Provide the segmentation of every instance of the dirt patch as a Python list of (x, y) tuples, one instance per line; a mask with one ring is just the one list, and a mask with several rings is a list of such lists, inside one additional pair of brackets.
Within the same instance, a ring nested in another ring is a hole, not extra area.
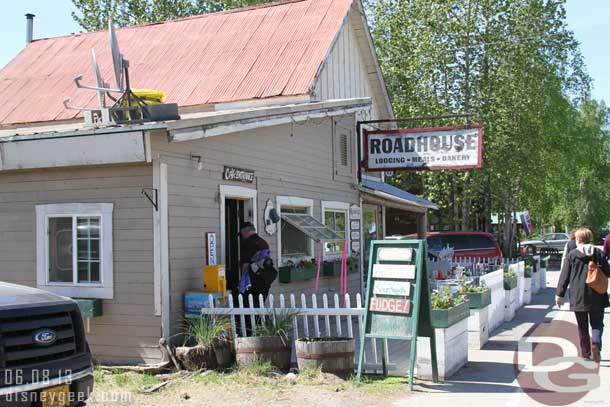
[(241, 406), (290, 406), (300, 407), (349, 405), (354, 407), (369, 406), (374, 402), (383, 399), (385, 404), (399, 398), (403, 399), (408, 393), (408, 378), (367, 378), (360, 382), (352, 379), (343, 380), (334, 376), (314, 372), (297, 375), (292, 374), (286, 375), (271, 373), (261, 376), (239, 371), (226, 373), (208, 372), (185, 379), (174, 380), (162, 389), (152, 394), (147, 394), (146, 390), (162, 382), (153, 376), (146, 376), (130, 373), (105, 373), (96, 371), (94, 391), (87, 405), (91, 407), (106, 407), (129, 406), (141, 407), (212, 406), (222, 405)]

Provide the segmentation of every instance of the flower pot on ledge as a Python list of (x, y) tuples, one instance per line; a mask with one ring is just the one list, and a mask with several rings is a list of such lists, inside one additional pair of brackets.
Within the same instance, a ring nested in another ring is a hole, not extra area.
[(324, 276), (339, 276), (341, 271), (341, 263), (340, 259), (335, 261), (328, 261), (323, 263), (321, 273)]
[(297, 265), (291, 265), (281, 266), (279, 269), (279, 283), (288, 283), (296, 281), (302, 281), (309, 280), (315, 278), (317, 271), (317, 267), (312, 264), (307, 264), (299, 268)]
[(447, 309), (431, 309), (431, 323), (432, 327), (437, 328), (447, 328), (451, 326), (464, 319), (468, 318), (469, 314), (469, 301), (466, 301), (458, 305)]
[(481, 292), (469, 292), (464, 294), (467, 295), (470, 309), (481, 309), (486, 307), (491, 304), (491, 289), (486, 290)]
[(518, 283), (517, 276), (512, 276), (514, 277), (504, 277), (504, 289), (508, 291), (512, 290), (516, 288)]

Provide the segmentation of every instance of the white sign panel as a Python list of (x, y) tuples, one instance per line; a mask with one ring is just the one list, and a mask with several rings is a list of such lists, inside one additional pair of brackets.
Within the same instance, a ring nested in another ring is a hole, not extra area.
[(350, 219), (354, 219), (357, 220), (361, 219), (361, 210), (360, 206), (354, 204), (350, 206)]
[(373, 264), (373, 277), (383, 279), (414, 279), (416, 274), (416, 265), (385, 264)]
[(350, 228), (353, 230), (359, 230), (360, 228), (360, 222), (358, 221), (351, 221), (350, 224)]
[(375, 280), (373, 284), (373, 293), (377, 295), (386, 295), (399, 296), (410, 297), (410, 282), (399, 281), (395, 281)]
[(207, 232), (206, 235), (207, 263), (209, 265), (216, 265), (217, 263), (216, 237), (216, 234), (213, 232)]
[(387, 261), (404, 261), (409, 262), (412, 260), (412, 256), (413, 252), (412, 248), (395, 248), (390, 247), (386, 248), (380, 248), (378, 252), (378, 260)]
[(482, 164), (482, 128), (478, 125), (456, 127), (409, 129), (365, 132), (365, 166), (368, 171), (408, 170), (436, 170), (459, 169), (480, 168)]

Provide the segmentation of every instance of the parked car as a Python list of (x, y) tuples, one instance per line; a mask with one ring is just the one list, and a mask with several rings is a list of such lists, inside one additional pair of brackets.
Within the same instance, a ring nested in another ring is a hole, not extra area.
[(542, 235), (540, 239), (530, 240), (524, 241), (520, 243), (520, 250), (522, 254), (530, 254), (539, 253), (545, 249), (556, 250), (560, 253), (562, 252), (567, 242), (570, 240), (568, 234), (564, 233), (551, 233)]
[[(426, 236), (429, 251), (438, 253), (443, 249), (449, 247), (454, 250), (454, 258), (465, 257), (469, 258), (496, 259), (503, 260), (503, 254), (496, 240), (491, 234), (483, 232), (429, 232)], [(415, 234), (407, 236), (410, 238), (416, 238)]]
[(77, 406), (88, 398), (93, 386), (93, 374), (91, 354), (86, 340), (82, 319), (77, 303), (69, 298), (58, 296), (38, 289), (0, 282), (0, 406), (47, 406)]

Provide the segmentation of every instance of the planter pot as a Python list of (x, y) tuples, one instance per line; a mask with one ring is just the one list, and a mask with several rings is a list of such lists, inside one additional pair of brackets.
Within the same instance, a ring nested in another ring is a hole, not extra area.
[(290, 343), (284, 343), (282, 339), (278, 336), (261, 336), (259, 337), (238, 337), (235, 342), (236, 350), (236, 359), (238, 364), (242, 366), (246, 366), (257, 360), (267, 361), (280, 370), (286, 372), (290, 369), (291, 357), (291, 350)]
[(489, 338), (489, 306), (488, 306), (477, 309), (470, 309), (470, 315), (468, 319), (468, 345), (469, 349), (481, 350), (487, 342)]
[(512, 290), (517, 287), (518, 281), (516, 276), (512, 277), (504, 277), (504, 289), (508, 291), (508, 290)]
[(196, 346), (192, 347), (176, 347), (176, 357), (186, 370), (195, 371), (201, 369), (214, 369), (218, 367), (217, 358), (213, 346)]
[(322, 372), (343, 376), (351, 375), (354, 371), (354, 340), (350, 338), (343, 339), (338, 338), (331, 340), (315, 340), (311, 341), (299, 340), (295, 342), (296, 353), (298, 366), (300, 370), (310, 368), (320, 368)]
[(214, 353), (216, 358), (217, 366), (219, 368), (225, 368), (230, 366), (232, 362), (232, 354), (230, 350), (229, 343), (228, 341), (217, 341), (213, 346)]
[(469, 301), (469, 309), (479, 309), (484, 308), (491, 304), (491, 291), (492, 290), (488, 289), (482, 292), (466, 293)]
[[(465, 318), (447, 328), (435, 328), (437, 361), (439, 377), (440, 380), (444, 380), (456, 373), (459, 369), (465, 365), (468, 359), (468, 342), (469, 338), (468, 329), (468, 322)], [(428, 380), (432, 378), (431, 360), (429, 338), (425, 337), (418, 337), (417, 342), (417, 378)], [(465, 311), (469, 312), (467, 306)]]
[(324, 276), (339, 276), (341, 271), (341, 262), (339, 261), (335, 261), (333, 262), (327, 262), (323, 263), (322, 268), (322, 273), (320, 273)]
[(431, 309), (431, 323), (432, 327), (437, 328), (446, 328), (451, 326), (464, 319), (468, 318), (469, 314), (469, 301), (466, 301), (458, 305), (448, 309)]
[(295, 281), (302, 281), (311, 279), (315, 278), (317, 271), (317, 266), (313, 265), (307, 265), (303, 267), (297, 267), (293, 265), (289, 265), (287, 266), (283, 266), (279, 268), (279, 281), (282, 283), (287, 283)]

